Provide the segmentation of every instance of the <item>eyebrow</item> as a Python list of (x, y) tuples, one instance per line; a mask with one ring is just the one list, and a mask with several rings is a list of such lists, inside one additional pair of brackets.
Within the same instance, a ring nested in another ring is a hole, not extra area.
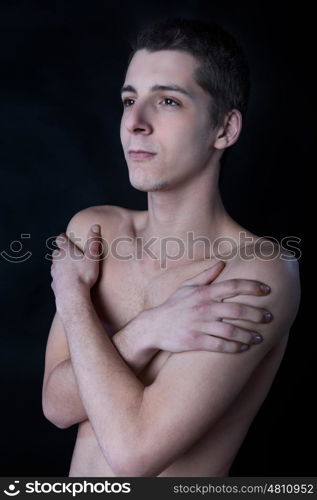
[[(174, 91), (179, 92), (185, 95), (190, 98), (193, 98), (192, 94), (187, 90), (184, 88), (178, 85), (174, 84), (170, 84), (168, 85), (155, 85), (150, 88), (151, 93), (152, 92), (163, 91)], [(132, 86), (130, 85), (126, 85), (121, 88), (121, 94), (125, 92), (132, 92), (137, 93), (136, 89)]]

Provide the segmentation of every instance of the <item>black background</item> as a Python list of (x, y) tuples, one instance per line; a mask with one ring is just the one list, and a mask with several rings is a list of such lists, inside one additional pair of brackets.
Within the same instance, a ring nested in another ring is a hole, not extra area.
[[(231, 476), (316, 476), (310, 456), (314, 449), (315, 428), (312, 407), (315, 397), (313, 362), (314, 325), (312, 319), (304, 326), (306, 294), (304, 220), (308, 217), (304, 205), (312, 161), (313, 91), (315, 84), (312, 80), (312, 15), (301, 1), (300, 10), (286, 2), (170, 1), (150, 2), (16, 1), (0, 2), (0, 58), (1, 252), (1, 431), (1, 476), (67, 476), (77, 427), (64, 430), (56, 428), (44, 418), (41, 406), (41, 394), (47, 336), (55, 310), (54, 294), (51, 289), (50, 262), (44, 257), (52, 252), (46, 248), (45, 240), (64, 231), (70, 218), (79, 210), (92, 205), (111, 204), (138, 209), (146, 209), (146, 194), (134, 190), (130, 185), (119, 137), (121, 106), (119, 92), (130, 50), (128, 40), (131, 34), (148, 22), (176, 15), (206, 19), (220, 23), (239, 40), (244, 49), (251, 68), (252, 89), (249, 112), (239, 142), (229, 150), (222, 173), (221, 189), (225, 205), (235, 220), (258, 235), (270, 235), (280, 239), (291, 235), (300, 238), (301, 259), (302, 304), (291, 334), (288, 349), (270, 393), (255, 420), (231, 470)], [(6, 259), (4, 251), (23, 261), (12, 263)], [(22, 258), (26, 252), (32, 252), (29, 258)]]

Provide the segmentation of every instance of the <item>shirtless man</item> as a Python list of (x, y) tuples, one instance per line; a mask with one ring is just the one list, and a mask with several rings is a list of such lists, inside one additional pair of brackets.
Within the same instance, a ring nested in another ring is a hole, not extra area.
[[(43, 386), (43, 410), (46, 417), (61, 429), (79, 423), (78, 433), (70, 469), (69, 476), (226, 476), (249, 427), (269, 390), (286, 348), (290, 328), (296, 316), (300, 298), (298, 262), (266, 239), (259, 250), (258, 238), (233, 220), (223, 206), (218, 188), (220, 160), (225, 149), (236, 142), (241, 130), (246, 92), (244, 68), (234, 42), (220, 30), (210, 27), (210, 39), (197, 22), (194, 34), (190, 22), (161, 23), (160, 30), (140, 39), (127, 69), (122, 94), (124, 105), (120, 134), (131, 183), (137, 189), (148, 192), (148, 211), (136, 211), (110, 205), (89, 207), (75, 214), (58, 240), (59, 249), (53, 252), (52, 285), (56, 301), (56, 312), (48, 338)], [(216, 82), (214, 99), (202, 84), (203, 78)], [(207, 43), (213, 66), (205, 65)], [(195, 244), (187, 238), (190, 231), (199, 242)], [(248, 245), (241, 243), (241, 232), (248, 238)], [(269, 292), (260, 288), (261, 282), (270, 286)], [(206, 241), (213, 245), (206, 252)], [(223, 244), (215, 247), (219, 237)], [(91, 230), (96, 223), (98, 232)], [(134, 153), (130, 150), (152, 153)]]

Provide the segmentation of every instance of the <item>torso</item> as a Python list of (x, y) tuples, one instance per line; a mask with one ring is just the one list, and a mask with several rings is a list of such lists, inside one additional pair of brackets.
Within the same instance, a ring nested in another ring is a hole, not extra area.
[[(238, 450), (244, 439), (249, 427), (266, 396), (270, 388), (283, 356), (287, 342), (287, 335), (268, 353), (256, 369), (254, 374), (231, 406), (218, 422), (189, 450), (163, 471), (158, 476), (181, 476), (185, 477), (196, 476), (226, 476)], [(100, 278), (93, 291), (93, 299), (96, 310), (107, 331), (111, 336), (144, 309), (160, 304), (186, 279), (192, 277), (213, 263), (214, 259), (209, 259), (207, 266), (205, 261), (188, 262), (166, 270), (149, 270), (142, 261), (116, 259), (110, 253), (102, 265)], [(87, 420), (79, 424), (78, 432), (70, 469), (69, 476), (108, 477), (114, 476), (102, 453), (90, 422)], [(133, 242), (136, 226), (141, 223), (144, 213), (118, 208), (118, 215), (122, 215), (121, 222), (117, 228), (117, 236), (129, 236)], [(152, 383), (171, 353), (160, 350), (138, 376), (145, 386)], [(132, 255), (133, 243), (125, 242), (118, 247), (119, 254)], [(230, 279), (230, 265), (223, 273), (222, 279)], [(102, 218), (99, 220), (103, 229)]]

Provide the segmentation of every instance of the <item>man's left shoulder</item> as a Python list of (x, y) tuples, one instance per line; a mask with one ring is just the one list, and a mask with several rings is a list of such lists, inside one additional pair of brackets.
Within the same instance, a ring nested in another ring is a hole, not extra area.
[(299, 269), (298, 259), (290, 252), (277, 243), (266, 240), (259, 240), (252, 244), (239, 249), (239, 253), (233, 263), (232, 268), (233, 273), (235, 269), (247, 273), (248, 279), (260, 279), (264, 278), (270, 281), (269, 285), (280, 290), (284, 290), (290, 286), (297, 289), (300, 288)]
[[(262, 298), (267, 308), (271, 311), (278, 322), (286, 326), (291, 326), (297, 314), (300, 302), (301, 292), (299, 266), (298, 259), (290, 252), (286, 250), (278, 244), (264, 239), (262, 242), (257, 242), (241, 250), (238, 256), (234, 259), (230, 265), (230, 278), (242, 278), (260, 281), (266, 284), (271, 288), (271, 292), (267, 296)], [(254, 297), (255, 305), (257, 304), (258, 297)]]

